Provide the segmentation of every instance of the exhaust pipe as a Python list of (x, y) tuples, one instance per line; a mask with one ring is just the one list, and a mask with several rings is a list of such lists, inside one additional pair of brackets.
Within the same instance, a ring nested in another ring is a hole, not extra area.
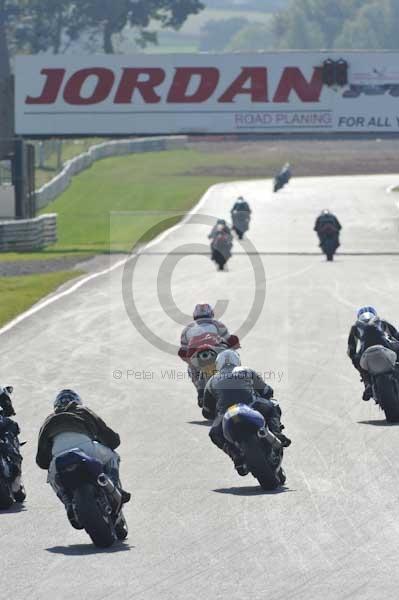
[(270, 431), (268, 427), (264, 428), (260, 428), (257, 433), (258, 437), (261, 439), (266, 439), (275, 449), (279, 450), (282, 448), (282, 444), (278, 438)]
[(105, 473), (101, 473), (97, 478), (97, 482), (99, 486), (105, 489), (105, 490), (111, 497), (119, 509), (122, 503), (122, 497), (121, 493), (114, 484), (111, 480)]

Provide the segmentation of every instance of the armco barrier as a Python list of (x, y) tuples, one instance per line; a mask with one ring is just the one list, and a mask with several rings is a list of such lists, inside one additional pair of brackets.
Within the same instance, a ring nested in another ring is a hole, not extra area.
[(57, 241), (56, 218), (57, 214), (47, 214), (31, 219), (26, 219), (7, 221), (0, 221), (0, 251), (28, 251), (37, 250), (42, 248)]
[(62, 170), (56, 177), (36, 191), (36, 206), (38, 210), (46, 206), (66, 189), (70, 183), (72, 176), (91, 166), (97, 160), (108, 157), (128, 154), (154, 151), (171, 150), (184, 147), (187, 141), (187, 136), (171, 136), (169, 137), (163, 137), (141, 138), (109, 141), (90, 147), (88, 151), (66, 162)]

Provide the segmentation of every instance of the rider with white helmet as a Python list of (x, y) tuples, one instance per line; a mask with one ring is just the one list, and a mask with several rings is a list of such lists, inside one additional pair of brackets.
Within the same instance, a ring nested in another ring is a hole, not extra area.
[[(360, 367), (360, 359), (365, 349), (372, 344), (367, 341), (371, 333), (375, 338), (377, 334), (380, 334), (382, 342), (384, 338), (395, 342), (399, 341), (399, 333), (393, 325), (387, 321), (380, 318), (375, 308), (369, 305), (361, 307), (357, 310), (356, 321), (351, 328), (348, 339), (348, 346), (347, 353), (352, 362), (353, 366), (358, 370), (364, 383), (365, 387), (363, 395), (363, 400), (368, 400), (373, 396), (368, 373)], [(381, 343), (379, 340), (374, 343)]]
[(342, 227), (336, 216), (327, 209), (324, 209), (317, 218), (314, 226), (314, 230), (317, 234), (320, 242), (322, 242), (323, 236), (323, 232), (327, 227), (331, 227), (335, 229), (338, 235)]
[[(190, 341), (195, 337), (199, 336), (206, 333), (216, 334), (221, 338), (227, 347), (234, 348), (239, 348), (239, 340), (237, 336), (230, 334), (226, 326), (220, 321), (214, 318), (214, 311), (211, 305), (207, 303), (200, 303), (195, 306), (193, 313), (193, 321), (186, 326), (181, 334), (180, 347), (178, 354), (185, 362), (190, 363), (187, 353)], [(202, 402), (203, 388), (199, 383), (200, 371), (191, 365), (188, 367), (188, 373), (190, 377), (197, 389), (198, 397)]]
[(122, 495), (122, 501), (127, 503), (130, 499), (130, 494), (122, 489), (119, 478), (119, 468), (120, 456), (113, 450), (120, 445), (120, 436), (106, 425), (104, 421), (95, 413), (83, 405), (81, 398), (73, 389), (63, 389), (57, 395), (54, 402), (54, 412), (48, 416), (40, 430), (36, 460), (39, 467), (48, 471), (48, 481), (55, 492), (65, 506), (69, 520), (74, 527), (77, 525), (72, 504), (72, 500), (60, 485), (56, 471), (56, 457), (60, 454), (74, 448), (78, 448), (88, 455), (99, 460), (104, 466), (104, 470), (120, 490)]
[(206, 386), (204, 396), (203, 413), (205, 417), (216, 407), (216, 417), (209, 434), (213, 443), (228, 454), (233, 460), (237, 472), (241, 475), (245, 475), (248, 471), (242, 455), (237, 447), (229, 442), (224, 438), (222, 424), (224, 414), (229, 407), (236, 403), (248, 404), (263, 415), (269, 428), (280, 440), (285, 447), (289, 446), (291, 441), (281, 433), (282, 428), (280, 419), (281, 415), (281, 410), (278, 403), (271, 399), (273, 395), (273, 389), (267, 385), (261, 376), (252, 369), (241, 366), (241, 360), (239, 354), (233, 350), (225, 350), (218, 355), (216, 362), (217, 373), (211, 377)]

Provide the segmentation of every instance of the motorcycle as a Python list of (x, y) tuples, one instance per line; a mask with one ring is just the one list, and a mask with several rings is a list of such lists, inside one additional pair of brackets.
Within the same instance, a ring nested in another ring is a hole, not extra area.
[(60, 454), (56, 459), (57, 476), (66, 492), (72, 499), (72, 505), (75, 518), (75, 529), (84, 529), (96, 546), (104, 548), (110, 546), (117, 540), (123, 540), (127, 537), (128, 529), (122, 510), (122, 494), (118, 488), (104, 471), (102, 463), (96, 459), (87, 455), (77, 448)]
[(211, 243), (211, 259), (216, 262), (220, 270), (224, 270), (225, 265), (231, 256), (231, 252), (232, 244), (231, 235), (223, 230), (218, 230), (220, 231), (216, 231)]
[(320, 242), (320, 246), (323, 252), (326, 256), (328, 261), (333, 261), (334, 255), (336, 251), (339, 246), (339, 233), (337, 229), (331, 224), (326, 224), (321, 228), (319, 232)]
[[(198, 394), (198, 405), (201, 409), (203, 405), (203, 392), (207, 383), (211, 376), (215, 373), (216, 369), (215, 364), (218, 354), (230, 346), (216, 333), (207, 332), (191, 338), (188, 346), (187, 355), (191, 371), (191, 374), (198, 373), (195, 383)], [(205, 417), (211, 419), (215, 418), (215, 411), (211, 409), (206, 413)]]
[(245, 232), (249, 229), (250, 215), (249, 211), (241, 210), (233, 210), (231, 214), (233, 223), (233, 228), (237, 234), (238, 238), (241, 240), (243, 237)]
[(292, 175), (291, 172), (290, 165), (287, 163), (277, 175), (275, 176), (274, 180), (273, 189), (275, 193), (284, 187), (289, 181)]
[(3, 510), (9, 509), (14, 503), (23, 503), (27, 495), (21, 482), (21, 468), (22, 458), (19, 449), (24, 443), (20, 443), (17, 436), (10, 432), (5, 432), (0, 438), (0, 509)]
[(222, 423), (223, 431), (226, 440), (238, 447), (245, 456), (245, 461), (251, 474), (257, 479), (261, 487), (269, 492), (285, 484), (286, 477), (281, 465), (283, 457), (283, 448), (281, 442), (269, 429), (262, 414), (245, 404), (235, 404), (228, 409), (224, 415)]
[(368, 372), (370, 376), (374, 400), (384, 412), (388, 423), (394, 423), (399, 422), (399, 367), (396, 352), (381, 345), (375, 345), (369, 347), (364, 351), (360, 360), (360, 367)]

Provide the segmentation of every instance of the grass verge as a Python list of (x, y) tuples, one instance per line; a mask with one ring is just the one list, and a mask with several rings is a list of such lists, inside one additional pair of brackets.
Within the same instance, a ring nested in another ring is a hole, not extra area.
[[(134, 215), (134, 211), (188, 211), (198, 200), (210, 185), (223, 181), (237, 179), (236, 170), (238, 161), (240, 169), (254, 167), (254, 157), (248, 159), (214, 153), (210, 154), (192, 149), (138, 154), (101, 160), (75, 178), (69, 188), (58, 198), (45, 208), (43, 212), (56, 212), (58, 216), (58, 243), (42, 253), (47, 256), (51, 253), (99, 253), (121, 251), (129, 251), (134, 243), (147, 231), (159, 223), (159, 228), (151, 233), (156, 234), (164, 228), (158, 215), (150, 216)], [(217, 175), (218, 167), (223, 174)], [(262, 165), (261, 157), (258, 165)]]
[(1, 326), (29, 308), (39, 300), (67, 281), (76, 277), (83, 273), (77, 270), (33, 275), (28, 275), (13, 277), (0, 277), (0, 293), (2, 300), (0, 307), (0, 326)]

